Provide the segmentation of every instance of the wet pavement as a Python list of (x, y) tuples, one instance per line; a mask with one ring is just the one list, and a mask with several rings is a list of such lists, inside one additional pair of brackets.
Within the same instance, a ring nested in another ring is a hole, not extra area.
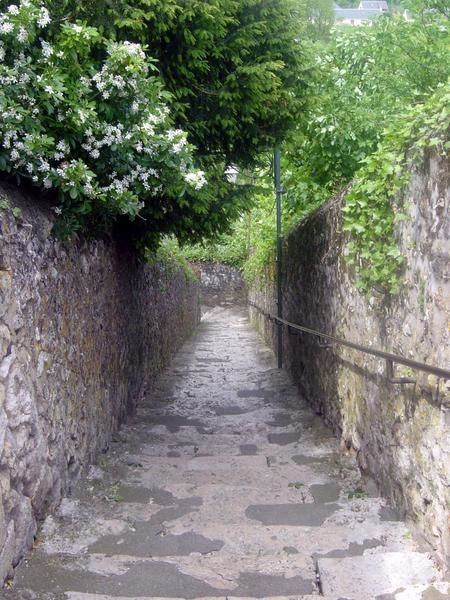
[(276, 369), (273, 356), (250, 327), (244, 309), (218, 307), (206, 313), (197, 334), (184, 345), (136, 415), (116, 435), (109, 453), (100, 457), (69, 498), (64, 499), (57, 513), (45, 519), (33, 553), (17, 570), (14, 586), (2, 594), (7, 600), (92, 600), (168, 598), (255, 598), (353, 600), (436, 600), (450, 598), (450, 584), (442, 582), (430, 556), (418, 548), (407, 527), (377, 494), (373, 483), (362, 479), (352, 459), (340, 453), (338, 442), (300, 396), (284, 371)]

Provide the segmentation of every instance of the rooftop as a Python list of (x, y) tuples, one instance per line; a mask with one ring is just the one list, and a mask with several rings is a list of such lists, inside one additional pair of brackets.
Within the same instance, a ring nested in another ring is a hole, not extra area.
[(358, 9), (365, 9), (376, 10), (382, 12), (387, 12), (389, 9), (388, 5), (386, 1), (387, 0), (361, 0), (360, 5), (359, 3)]
[(348, 9), (339, 7), (334, 9), (336, 19), (339, 20), (347, 19), (354, 20), (368, 20), (374, 17), (380, 16), (380, 10), (376, 9), (362, 9), (352, 8)]

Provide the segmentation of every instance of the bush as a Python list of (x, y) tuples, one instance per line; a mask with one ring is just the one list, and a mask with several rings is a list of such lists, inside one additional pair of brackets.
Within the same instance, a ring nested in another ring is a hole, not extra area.
[(190, 200), (193, 211), (203, 212), (206, 205), (204, 173), (194, 168), (192, 148), (183, 131), (173, 127), (167, 104), (168, 96), (155, 72), (155, 66), (138, 43), (106, 41), (95, 28), (79, 23), (62, 23), (49, 35), (45, 34), (51, 19), (47, 9), (35, 0), (23, 0), (17, 5), (11, 4), (0, 16), (0, 146), (0, 170), (15, 174), (53, 195), (55, 212), (60, 215), (58, 229), (61, 234), (67, 235), (89, 224), (106, 231), (115, 220), (124, 215), (131, 221), (138, 219), (164, 220), (167, 211), (166, 200), (170, 196), (180, 208)]

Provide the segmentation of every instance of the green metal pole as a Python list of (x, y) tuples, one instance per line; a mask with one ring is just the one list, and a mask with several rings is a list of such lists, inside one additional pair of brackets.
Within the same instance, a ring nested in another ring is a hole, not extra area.
[[(277, 316), (283, 319), (282, 290), (282, 227), (281, 204), (282, 191), (281, 180), (281, 154), (280, 150), (277, 146), (274, 151), (274, 177), (276, 197), (276, 232), (277, 238), (276, 243), (277, 281)], [(283, 324), (278, 322), (277, 328), (278, 348), (277, 356), (278, 360), (278, 368), (282, 368), (283, 360)]]

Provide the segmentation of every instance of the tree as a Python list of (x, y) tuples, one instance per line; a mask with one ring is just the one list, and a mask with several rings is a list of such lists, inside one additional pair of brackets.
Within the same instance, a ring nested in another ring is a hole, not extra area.
[(306, 25), (302, 5), (296, 0), (116, 0), (104, 0), (79, 3), (72, 0), (49, 0), (53, 11), (61, 19), (70, 20), (83, 19), (96, 26), (107, 36), (141, 42), (155, 60), (166, 87), (173, 96), (172, 106), (177, 125), (187, 131), (203, 162), (251, 164), (257, 159), (258, 153), (282, 139), (295, 122), (302, 107), (305, 90), (305, 67), (302, 41)]
[[(295, 122), (303, 105), (306, 74), (301, 31), (305, 26), (296, 0), (106, 0), (79, 2), (72, 0), (47, 0), (45, 7), (51, 18), (44, 34), (27, 41), (28, 68), (33, 69), (32, 79), (42, 72), (51, 79), (52, 72), (60, 79), (61, 88), (54, 98), (47, 98), (45, 89), (36, 88), (43, 95), (35, 98), (42, 116), (38, 123), (42, 157), (54, 156), (53, 145), (67, 139), (73, 156), (80, 160), (68, 183), (58, 180), (58, 165), (50, 164), (51, 178), (30, 177), (22, 170), (20, 174), (37, 185), (58, 186), (64, 215), (69, 216), (66, 232), (78, 228), (90, 220), (93, 225), (118, 223), (123, 233), (154, 245), (161, 233), (174, 233), (182, 240), (214, 235), (224, 230), (248, 201), (248, 195), (227, 180), (226, 171), (231, 164), (243, 167), (257, 163), (260, 153), (280, 141)], [(117, 90), (103, 99), (103, 90), (97, 89), (93, 79), (111, 62), (111, 48), (135, 48), (138, 53), (145, 52), (142, 82), (143, 89), (152, 90), (152, 104), (167, 106), (167, 117), (161, 130), (161, 156), (152, 153), (151, 173), (160, 171), (158, 161), (167, 176), (150, 190), (126, 189), (126, 195), (118, 184), (113, 198), (108, 193), (109, 180), (129, 183), (129, 178), (138, 177), (135, 165), (143, 162), (139, 143), (125, 135), (129, 149), (122, 144), (103, 145), (99, 158), (95, 149), (85, 150), (84, 127), (71, 120), (55, 121), (61, 104), (75, 115), (80, 102), (92, 118), (92, 131), (97, 135), (95, 123), (98, 115), (104, 128), (121, 124), (125, 133), (128, 121), (141, 132), (141, 117), (145, 122), (145, 101), (134, 110), (129, 88), (127, 99)], [(61, 32), (80, 35), (80, 45), (87, 30), (95, 39), (81, 59), (77, 44), (58, 62), (56, 71), (52, 64), (58, 57)], [(189, 180), (190, 174), (201, 173), (202, 190)], [(7, 155), (5, 164), (11, 173), (18, 173), (14, 161)], [(183, 145), (187, 160), (175, 148), (184, 138), (185, 131), (188, 140)], [(88, 176), (99, 187), (93, 191), (85, 184)], [(14, 89), (9, 89), (7, 103), (14, 102)], [(21, 12), (27, 10), (28, 3), (19, 2)], [(2, 2), (10, 19), (9, 2)], [(41, 10), (39, 0), (32, 0), (32, 5)], [(121, 169), (112, 167), (119, 156)], [(33, 118), (26, 122), (34, 132)]]

